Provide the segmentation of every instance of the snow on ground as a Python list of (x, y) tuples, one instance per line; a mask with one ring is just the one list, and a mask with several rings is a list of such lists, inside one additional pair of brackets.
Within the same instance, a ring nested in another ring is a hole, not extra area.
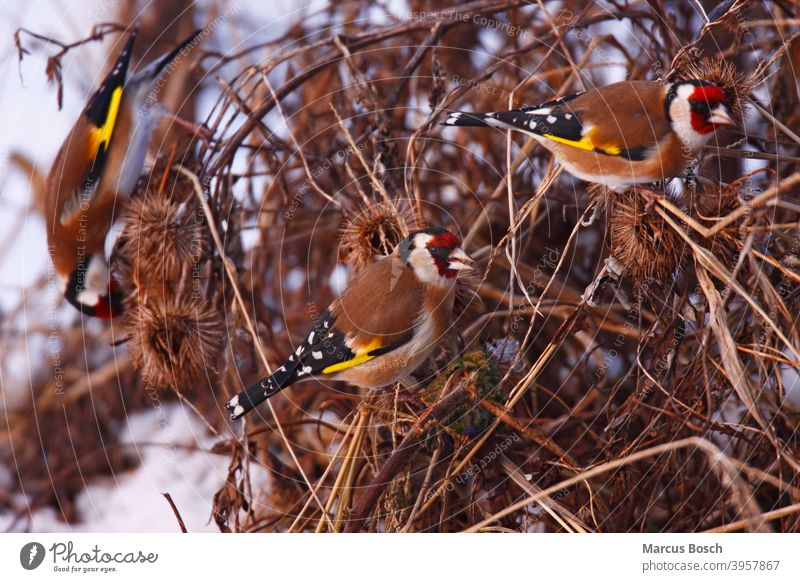
[[(49, 508), (36, 511), (31, 517), (30, 532), (179, 532), (179, 526), (171, 508), (162, 493), (169, 492), (190, 532), (217, 532), (218, 528), (210, 520), (211, 505), (214, 495), (223, 483), (227, 473), (228, 457), (208, 452), (216, 439), (190, 409), (176, 403), (133, 414), (121, 428), (124, 443), (130, 446), (132, 454), (140, 456), (141, 464), (132, 470), (89, 483), (76, 502), (82, 522), (69, 525), (60, 519), (56, 510)], [(6, 531), (11, 523), (12, 515), (0, 513), (0, 530)], [(15, 529), (25, 528), (27, 520), (23, 520)]]

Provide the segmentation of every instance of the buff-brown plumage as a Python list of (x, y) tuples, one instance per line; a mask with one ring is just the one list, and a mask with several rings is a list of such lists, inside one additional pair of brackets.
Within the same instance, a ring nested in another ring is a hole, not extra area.
[(667, 84), (656, 81), (623, 81), (565, 97), (537, 106), (488, 113), (452, 112), (444, 125), (490, 127), (520, 131), (532, 136), (551, 152), (569, 173), (588, 182), (600, 184), (617, 191), (623, 191), (631, 186), (666, 180), (679, 175), (720, 126), (733, 124), (729, 102), (723, 90), (709, 81), (691, 80)]
[(681, 141), (672, 130), (664, 108), (667, 87), (660, 83), (648, 81), (630, 81), (617, 83), (588, 91), (568, 103), (569, 109), (580, 116), (584, 124), (593, 128), (591, 135), (592, 141), (600, 148), (620, 147), (629, 150), (635, 150), (642, 147), (653, 148), (645, 160), (632, 160), (581, 149), (551, 140), (543, 141), (544, 145), (563, 161), (568, 170), (580, 175), (611, 175), (627, 182), (652, 182), (679, 174), (691, 158), (689, 151), (682, 147)]
[(166, 55), (129, 77), (128, 68), (136, 35), (133, 30), (117, 57), (114, 66), (98, 89), (94, 92), (60, 148), (49, 173), (45, 197), (45, 207), (48, 244), (59, 284), (70, 302), (85, 313), (105, 317), (115, 314), (121, 309), (121, 297), (108, 273), (104, 249), (106, 237), (125, 200), (133, 191), (143, 168), (150, 136), (162, 113), (156, 105), (147, 103), (152, 88), (166, 68), (202, 31), (197, 31)]
[[(47, 236), (56, 272), (63, 276), (68, 276), (78, 264), (79, 242), (83, 245), (81, 251), (88, 255), (102, 253), (106, 236), (112, 224), (116, 195), (115, 191), (107, 186), (109, 180), (102, 180), (95, 193), (81, 193), (91, 165), (91, 158), (87, 146), (89, 133), (97, 129), (82, 115), (69, 134), (58, 153), (48, 176), (45, 203)], [(74, 212), (65, 212), (65, 208), (76, 195), (80, 201)]]
[(354, 338), (353, 347), (360, 348), (370, 345), (390, 345), (412, 336), (422, 325), (426, 326), (424, 339), (411, 339), (405, 345), (360, 365), (337, 373), (336, 378), (361, 387), (378, 387), (393, 383), (405, 375), (408, 368), (414, 368), (427, 358), (448, 330), (455, 296), (455, 279), (446, 287), (421, 282), (410, 267), (403, 265), (396, 253), (367, 267), (339, 298), (330, 307), (336, 319), (336, 326), (348, 337)]
[(660, 82), (646, 81), (624, 81), (592, 89), (567, 102), (569, 110), (579, 115), (585, 125), (593, 126), (592, 139), (601, 146), (605, 144), (620, 145), (629, 149), (658, 142), (671, 133), (671, 127), (664, 110), (664, 103), (668, 87)]
[[(424, 285), (413, 274), (410, 268), (402, 263), (394, 253), (393, 255), (367, 266), (331, 305), (330, 310), (337, 320), (337, 326), (347, 335), (357, 336), (359, 345), (367, 344), (377, 340), (387, 343), (398, 341), (411, 330), (425, 295)], [(400, 297), (408, 300), (396, 301)]]
[(457, 274), (471, 262), (452, 233), (440, 228), (427, 228), (410, 234), (387, 256), (363, 268), (354, 278), (348, 287), (325, 311), (303, 341), (283, 364), (266, 377), (236, 395), (226, 403), (232, 419), (239, 418), (281, 390), (307, 377), (321, 377), (344, 381), (360, 387), (371, 388), (386, 386), (407, 377), (428, 358), (447, 332), (451, 321), (456, 289)]

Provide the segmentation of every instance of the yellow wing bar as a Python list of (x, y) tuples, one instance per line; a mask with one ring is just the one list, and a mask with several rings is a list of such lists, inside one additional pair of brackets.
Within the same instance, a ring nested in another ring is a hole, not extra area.
[(588, 151), (599, 151), (608, 155), (621, 155), (622, 149), (620, 146), (608, 144), (595, 144), (591, 138), (592, 130), (595, 128), (590, 128), (588, 132), (579, 140), (572, 140), (551, 134), (547, 133), (543, 134), (543, 136), (553, 141)]
[(377, 357), (370, 353), (383, 347), (380, 338), (375, 338), (367, 344), (356, 350), (353, 358), (328, 366), (322, 370), (322, 374), (328, 374), (344, 370), (358, 365)]
[(92, 131), (89, 138), (89, 157), (93, 159), (101, 144), (107, 149), (115, 126), (119, 110), (122, 94), (122, 87), (120, 86), (113, 91), (109, 104), (108, 111), (105, 120), (101, 126)]

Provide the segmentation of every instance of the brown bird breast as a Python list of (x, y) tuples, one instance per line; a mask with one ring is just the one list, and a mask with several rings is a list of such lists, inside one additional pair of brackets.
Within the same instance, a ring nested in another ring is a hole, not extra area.
[(455, 279), (449, 286), (443, 287), (422, 283), (408, 266), (404, 265), (395, 254), (364, 269), (343, 294), (330, 307), (337, 319), (335, 325), (348, 337), (358, 337), (353, 343), (354, 350), (378, 342), (383, 345), (401, 341), (415, 331), (422, 332), (399, 348), (336, 374), (337, 378), (361, 387), (375, 387), (390, 384), (407, 375), (424, 361), (446, 333), (451, 316), (455, 292)]

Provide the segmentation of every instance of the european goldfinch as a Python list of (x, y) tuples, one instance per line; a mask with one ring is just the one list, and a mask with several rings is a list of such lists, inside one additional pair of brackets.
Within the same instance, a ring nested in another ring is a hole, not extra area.
[(122, 200), (132, 193), (143, 170), (149, 140), (165, 108), (156, 103), (156, 87), (168, 66), (175, 61), (198, 36), (202, 30), (197, 31), (170, 52), (128, 78), (127, 72), (136, 35), (134, 29), (119, 55), (112, 70), (90, 99), (60, 149), (49, 173), (45, 204), (48, 245), (59, 285), (67, 300), (85, 314), (108, 319), (122, 311), (122, 295), (108, 269), (104, 251), (104, 243)]
[(471, 260), (462, 249), (456, 236), (443, 228), (429, 228), (409, 234), (391, 254), (366, 267), (320, 317), (301, 345), (273, 374), (256, 383), (225, 403), (234, 421), (281, 390), (301, 380), (316, 376), (345, 381), (360, 387), (371, 388), (389, 385), (408, 376), (428, 357), (449, 328), (454, 301), (456, 276), (460, 270), (471, 269)]
[(588, 182), (598, 183), (616, 191), (624, 191), (630, 187), (668, 179), (677, 176), (706, 144), (719, 126), (734, 125), (723, 90), (709, 81), (690, 80), (667, 84), (654, 81), (626, 81), (567, 96), (538, 106), (491, 113), (452, 112), (444, 124), (455, 126), (475, 126), (517, 130), (533, 136), (549, 150), (569, 173)]

